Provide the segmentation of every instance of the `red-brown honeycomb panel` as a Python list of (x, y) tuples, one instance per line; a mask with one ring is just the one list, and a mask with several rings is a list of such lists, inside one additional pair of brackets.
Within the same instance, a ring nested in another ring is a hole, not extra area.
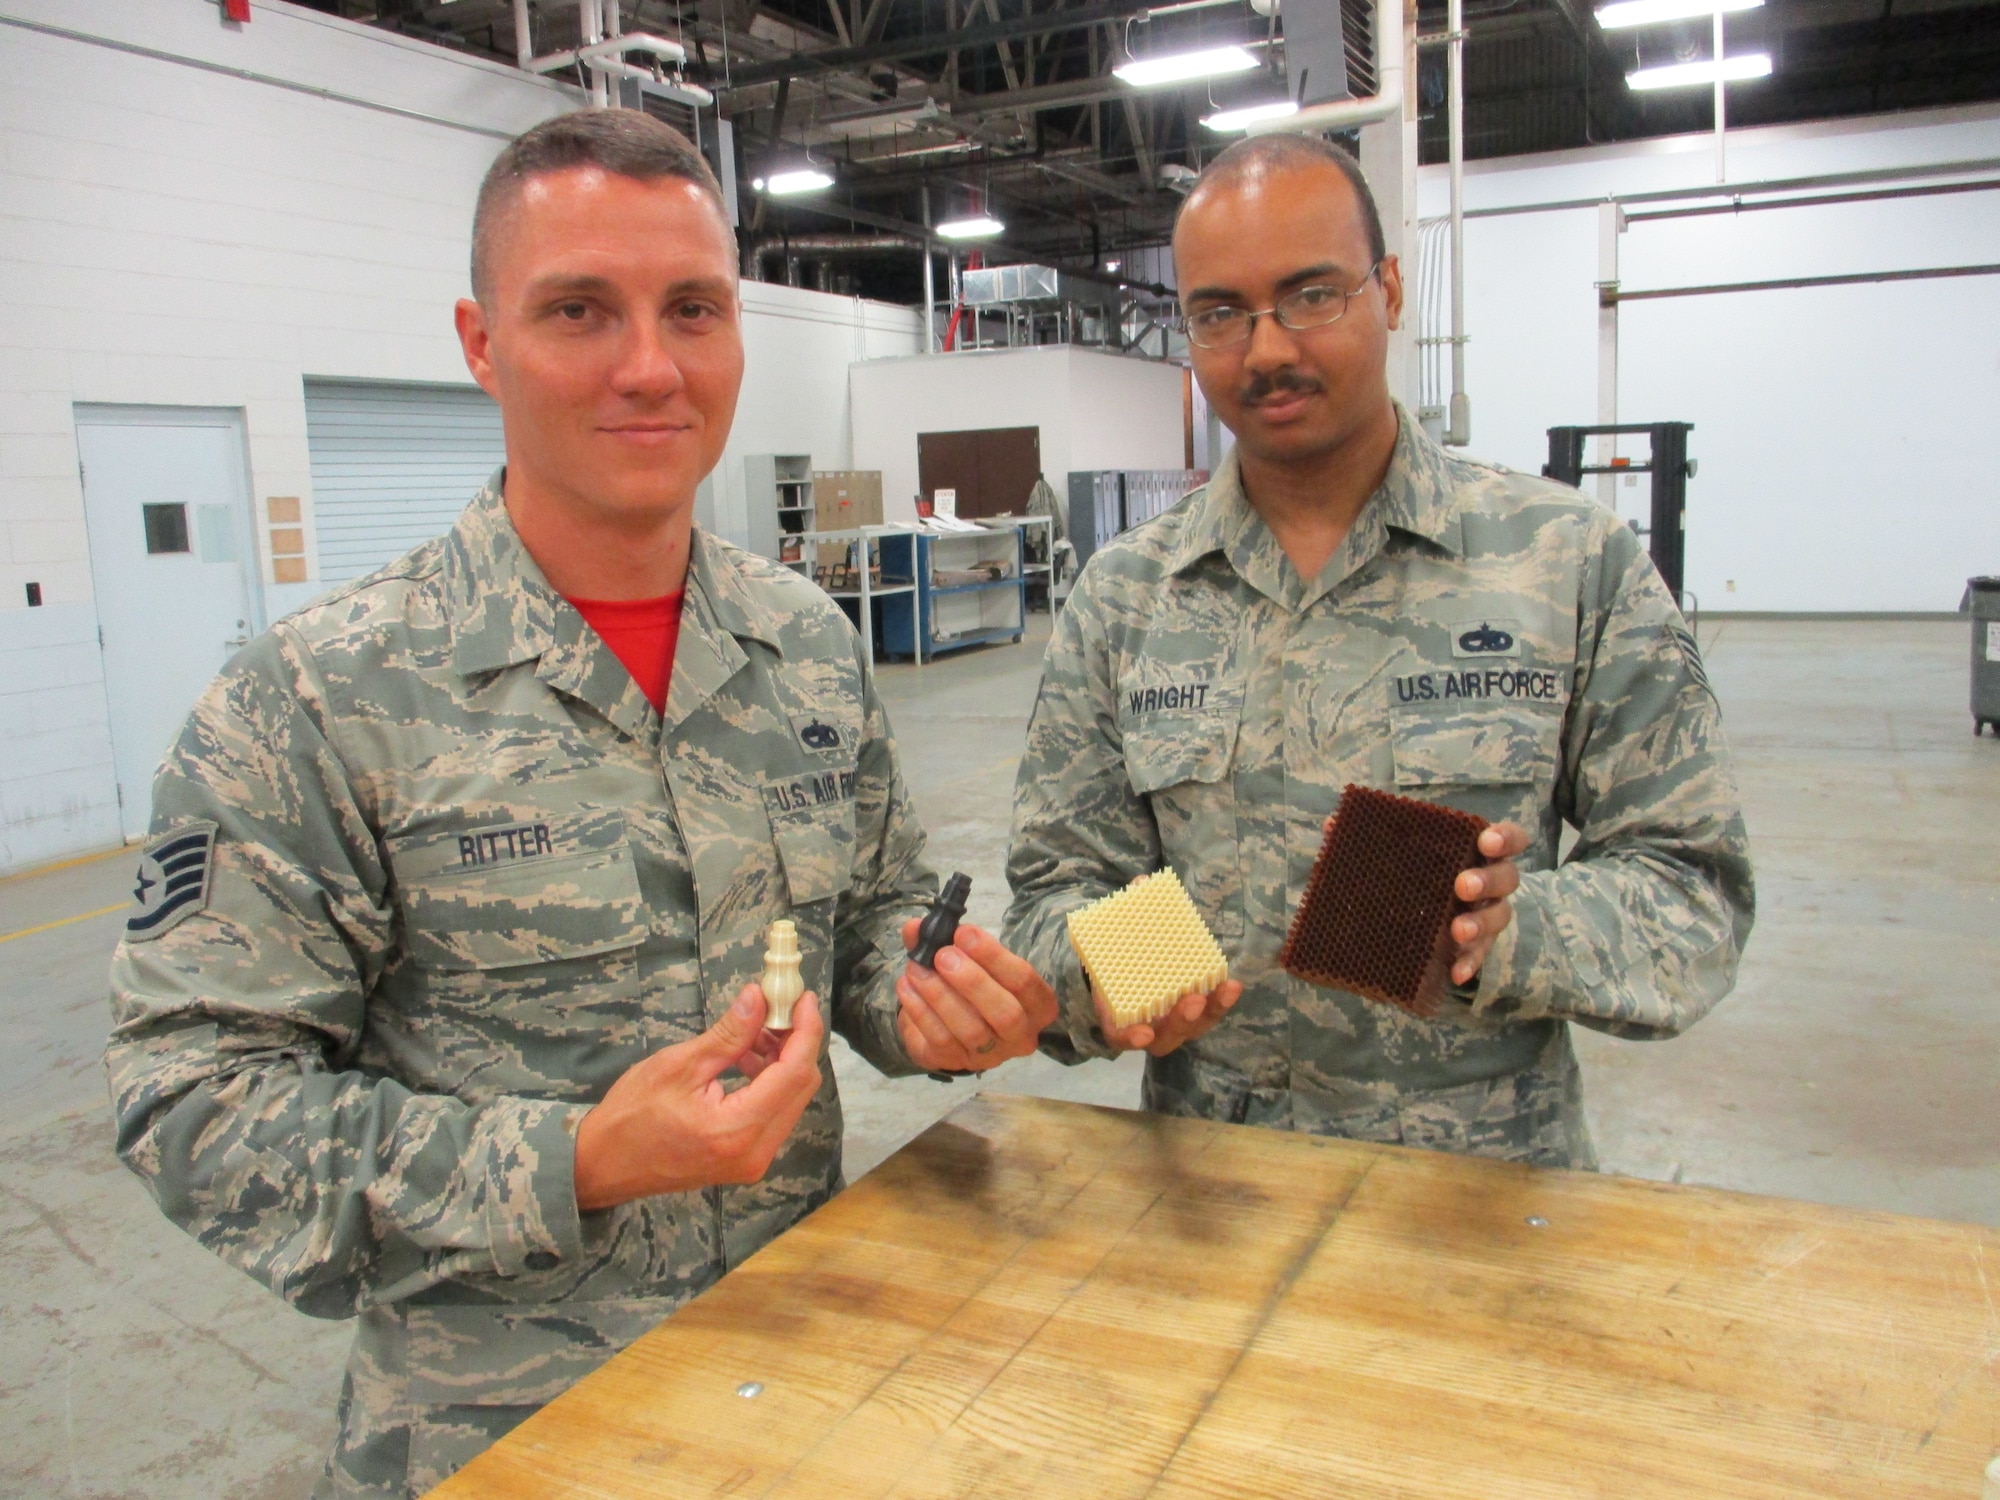
[(1476, 843), (1487, 822), (1473, 814), (1350, 784), (1328, 829), (1280, 957), (1284, 970), (1315, 985), (1344, 990), (1424, 1016), (1434, 1015), (1442, 1000), (1449, 968), (1449, 923), (1463, 907), (1453, 892), (1457, 874), (1483, 862)]

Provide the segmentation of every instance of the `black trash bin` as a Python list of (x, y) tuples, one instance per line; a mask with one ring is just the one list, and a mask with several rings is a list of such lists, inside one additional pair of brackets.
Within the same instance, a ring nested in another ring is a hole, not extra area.
[(2000, 736), (2000, 575), (1969, 578), (1967, 601), (1971, 618), (1971, 709), (1977, 735), (1990, 723)]

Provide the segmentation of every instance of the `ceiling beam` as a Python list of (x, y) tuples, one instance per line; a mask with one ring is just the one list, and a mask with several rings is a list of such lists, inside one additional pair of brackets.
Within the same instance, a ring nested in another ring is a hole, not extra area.
[(1636, 112), (1621, 60), (1614, 54), (1588, 0), (1548, 0), (1568, 24), (1585, 55), (1586, 73), (1591, 85), (1587, 90), (1586, 125), (1596, 140), (1628, 130)]
[(742, 87), (821, 72), (851, 69), (871, 64), (1003, 43), (1056, 31), (1073, 30), (1100, 23), (1116, 23), (1145, 12), (1152, 7), (1140, 0), (1102, 0), (1098, 3), (961, 27), (949, 32), (928, 32), (873, 44), (831, 48), (800, 53), (734, 70), (731, 86)]

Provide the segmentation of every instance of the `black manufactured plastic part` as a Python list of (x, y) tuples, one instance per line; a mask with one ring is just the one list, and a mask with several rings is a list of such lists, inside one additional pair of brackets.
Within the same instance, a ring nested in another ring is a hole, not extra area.
[(911, 962), (927, 968), (933, 967), (938, 951), (952, 942), (959, 923), (963, 917), (971, 886), (969, 876), (955, 872), (947, 880), (931, 911), (921, 922)]

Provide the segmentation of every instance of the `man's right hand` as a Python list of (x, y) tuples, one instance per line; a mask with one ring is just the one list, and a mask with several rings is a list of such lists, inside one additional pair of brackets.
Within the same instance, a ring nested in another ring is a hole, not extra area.
[(1143, 1049), (1154, 1057), (1163, 1057), (1217, 1025), (1242, 996), (1242, 985), (1234, 980), (1226, 980), (1211, 993), (1192, 992), (1181, 997), (1169, 1012), (1151, 1022), (1140, 1023), (1121, 1029), (1115, 1026), (1103, 996), (1092, 984), (1099, 1030), (1112, 1047), (1120, 1051)]
[[(768, 1008), (760, 986), (746, 985), (728, 1012), (701, 1036), (652, 1054), (626, 1071), (579, 1124), (573, 1160), (578, 1209), (587, 1213), (639, 1198), (760, 1180), (821, 1086), (819, 1060), (824, 1031), (816, 997), (808, 992), (793, 1008), (793, 1027), (780, 1046), (761, 1028)], [(726, 1092), (719, 1077), (733, 1066), (751, 1077), (746, 1086)]]

